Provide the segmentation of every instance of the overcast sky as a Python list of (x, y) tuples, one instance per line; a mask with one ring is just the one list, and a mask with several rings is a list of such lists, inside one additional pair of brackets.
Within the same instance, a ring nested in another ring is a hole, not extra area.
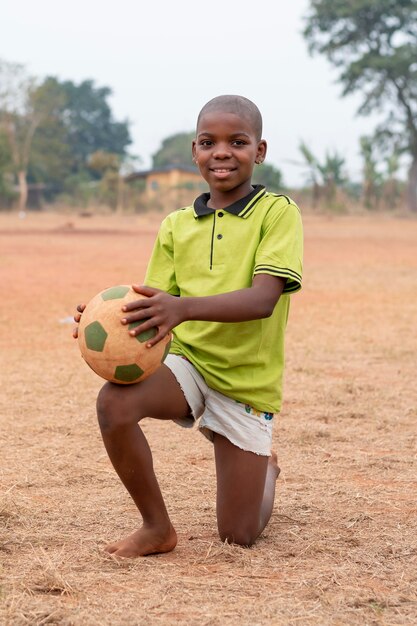
[(42, 78), (48, 75), (77, 82), (92, 78), (97, 86), (109, 86), (113, 92), (111, 103), (116, 119), (131, 121), (132, 152), (142, 157), (142, 168), (150, 165), (151, 157), (165, 137), (176, 132), (193, 130), (198, 111), (205, 102), (216, 95), (232, 93), (247, 96), (258, 105), (264, 117), (264, 137), (269, 145), (267, 161), (282, 169), (286, 184), (299, 185), (305, 178), (303, 169), (292, 163), (300, 160), (298, 149), (299, 141), (303, 139), (320, 158), (329, 150), (336, 149), (346, 156), (349, 175), (359, 179), (361, 165), (358, 149), (359, 135), (371, 132), (376, 119), (356, 117), (355, 112), (360, 101), (359, 97), (341, 99), (336, 71), (322, 58), (309, 56), (307, 46), (302, 36), (303, 20), (308, 11), (309, 0), (213, 0), (203, 3), (196, 0), (112, 0), (73, 0), (64, 4), (53, 0), (2, 0), (0, 14), (0, 59), (25, 64), (29, 73)]

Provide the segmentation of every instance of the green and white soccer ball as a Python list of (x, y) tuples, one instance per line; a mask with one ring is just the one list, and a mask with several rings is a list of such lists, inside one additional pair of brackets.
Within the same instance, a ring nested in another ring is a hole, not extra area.
[(81, 317), (78, 330), (78, 340), (81, 353), (85, 361), (96, 374), (108, 381), (121, 384), (132, 384), (143, 380), (156, 371), (168, 354), (172, 337), (168, 335), (155, 345), (149, 348), (146, 344), (157, 332), (157, 328), (152, 328), (132, 337), (128, 331), (144, 322), (144, 320), (127, 325), (121, 324), (121, 319), (126, 315), (122, 310), (124, 304), (144, 297), (137, 293), (129, 285), (120, 285), (106, 289), (95, 296), (87, 305)]

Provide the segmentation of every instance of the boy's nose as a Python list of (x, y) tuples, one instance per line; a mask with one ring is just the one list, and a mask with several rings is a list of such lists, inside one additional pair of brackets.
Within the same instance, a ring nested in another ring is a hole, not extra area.
[(231, 156), (231, 152), (229, 146), (220, 144), (216, 146), (216, 148), (213, 153), (214, 158), (220, 159), (224, 159), (232, 157)]

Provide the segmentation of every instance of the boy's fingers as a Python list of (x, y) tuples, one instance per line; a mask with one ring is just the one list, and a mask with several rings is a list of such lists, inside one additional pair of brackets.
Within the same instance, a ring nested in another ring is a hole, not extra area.
[(122, 324), (128, 326), (132, 325), (128, 332), (134, 337), (153, 328), (159, 329), (159, 324), (161, 320), (151, 315), (147, 314), (147, 311), (141, 311), (142, 314), (139, 318), (139, 315), (132, 315), (131, 318), (124, 318), (125, 321), (122, 320)]
[(160, 341), (168, 334), (165, 328), (165, 330), (161, 329), (160, 327), (156, 335), (146, 343), (146, 347), (150, 348), (155, 345)]
[(149, 297), (156, 294), (160, 292), (161, 290), (143, 285), (132, 285), (133, 290), (142, 295)]
[(136, 336), (153, 328), (158, 328), (153, 319), (146, 317), (141, 320), (137, 320), (129, 322), (129, 324), (136, 324), (135, 326), (128, 331), (131, 336)]
[(74, 328), (73, 331), (72, 335), (74, 339), (77, 339), (78, 337), (78, 328)]
[(158, 325), (156, 318), (149, 317), (145, 317), (140, 320), (135, 320), (136, 325), (128, 331), (131, 336), (135, 337), (139, 335), (152, 329), (156, 329), (157, 332), (155, 336), (151, 338), (147, 341), (146, 345), (150, 347), (154, 345), (160, 341), (164, 336), (170, 332), (165, 325), (161, 324), (161, 326)]
[(80, 314), (81, 313), (85, 310), (86, 306), (85, 304), (81, 304), (77, 305), (77, 310)]
[[(151, 319), (154, 315), (150, 309), (143, 309), (129, 315), (124, 315), (121, 319), (121, 323), (127, 325), (136, 322), (141, 322), (145, 320)], [(151, 325), (156, 325), (155, 322)]]
[(146, 299), (143, 299), (131, 302), (130, 302), (124, 305), (122, 308), (123, 311), (130, 311), (138, 309), (143, 309), (152, 306), (152, 303), (150, 302)]

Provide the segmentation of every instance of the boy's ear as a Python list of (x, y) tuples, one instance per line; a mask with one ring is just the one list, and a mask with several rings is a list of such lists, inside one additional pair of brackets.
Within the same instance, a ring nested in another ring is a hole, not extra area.
[(192, 142), (192, 156), (194, 161), (196, 162), (196, 142), (194, 139)]
[(256, 160), (255, 158), (255, 163), (260, 164), (264, 161), (266, 156), (267, 150), (267, 142), (264, 140), (260, 140), (258, 144), (257, 151)]

